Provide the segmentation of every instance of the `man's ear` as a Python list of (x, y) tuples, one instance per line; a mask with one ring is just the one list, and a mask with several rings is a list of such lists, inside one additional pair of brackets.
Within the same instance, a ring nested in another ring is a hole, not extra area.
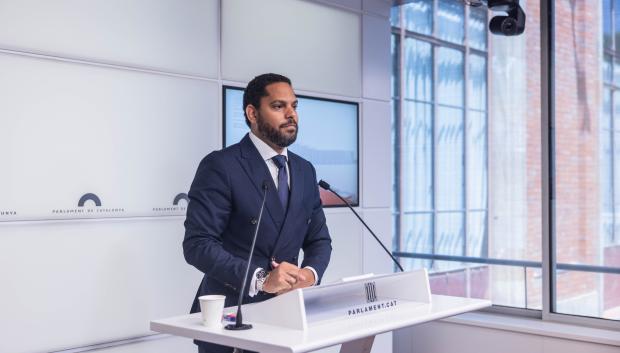
[(245, 112), (251, 124), (257, 123), (256, 122), (256, 109), (253, 105), (249, 104), (246, 107)]

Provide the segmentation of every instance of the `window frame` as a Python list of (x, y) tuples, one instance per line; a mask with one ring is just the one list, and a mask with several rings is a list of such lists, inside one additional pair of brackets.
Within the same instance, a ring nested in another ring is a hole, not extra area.
[[(555, 112), (555, 48), (554, 44), (555, 30), (555, 8), (553, 0), (544, 0), (540, 2), (541, 78), (541, 130), (542, 228), (541, 232), (542, 244), (542, 257), (541, 262), (506, 260), (506, 265), (528, 268), (542, 268), (542, 310), (496, 305), (482, 311), (512, 315), (539, 318), (544, 321), (548, 321), (616, 330), (620, 330), (620, 320), (607, 319), (599, 317), (588, 317), (554, 312), (556, 305), (556, 289), (555, 274), (557, 270), (564, 270), (620, 274), (620, 269), (611, 267), (557, 263), (555, 253), (556, 236), (554, 224), (555, 220), (555, 160), (554, 156)], [(391, 26), (391, 35), (396, 35), (399, 55), (398, 80), (399, 95), (390, 97), (393, 103), (398, 102), (398, 106), (394, 107), (394, 125), (402, 126), (401, 114), (404, 110), (404, 81), (401, 76), (404, 65), (404, 39), (408, 37), (430, 42), (432, 46), (433, 64), (433, 92), (432, 103), (433, 119), (436, 119), (436, 88), (437, 76), (435, 60), (435, 52), (439, 45), (461, 50), (464, 46), (463, 76), (464, 88), (464, 175), (467, 171), (467, 136), (466, 126), (468, 115), (468, 69), (470, 52), (486, 57), (486, 66), (487, 80), (489, 76), (489, 62), (488, 58), (489, 42), (487, 40), (487, 51), (469, 47), (469, 6), (465, 6), (464, 17), (464, 41), (462, 46), (435, 38), (438, 1), (433, 0), (433, 26), (431, 36), (409, 31), (404, 28), (403, 11), (399, 10), (399, 27)], [(392, 213), (395, 217), (394, 256), (402, 258), (414, 258), (432, 260), (488, 263), (494, 263), (501, 260), (496, 259), (401, 252), (402, 197), (399, 185), (402, 178), (402, 169), (395, 165), (395, 186), (398, 200), (394, 200), (396, 208)], [(467, 180), (465, 175), (464, 180), (464, 240), (465, 247), (467, 243), (467, 213), (472, 210), (467, 209)], [(397, 128), (394, 134), (396, 140), (394, 160), (400, 162), (401, 155), (398, 150), (402, 144), (402, 136)], [(490, 89), (487, 82), (486, 100), (487, 152), (489, 147), (488, 142), (489, 103), (488, 94)], [(433, 124), (433, 185), (436, 186), (435, 165), (435, 124)], [(612, 72), (615, 59), (620, 59), (620, 53), (612, 53), (602, 48), (601, 56), (604, 61), (605, 55), (612, 54)], [(603, 79), (603, 86), (611, 89), (612, 121), (613, 117), (614, 87), (620, 93), (620, 86), (608, 86)], [(489, 202), (487, 193), (485, 238), (488, 237), (488, 216)], [(613, 29), (615, 19), (612, 11), (612, 44), (616, 41)], [(436, 222), (433, 222), (433, 239), (436, 238)], [(437, 212), (434, 203), (432, 212), (434, 220)], [(602, 10), (602, 2), (599, 2), (599, 14)], [(435, 201), (435, 187), (433, 187), (433, 201)], [(603, 24), (601, 20), (601, 39)]]
[[(438, 210), (436, 206), (437, 194), (437, 189), (433, 186), (433, 206), (431, 210), (403, 210), (401, 206), (403, 204), (401, 192), (397, 192), (398, 198), (395, 205), (397, 209), (391, 214), (397, 218), (394, 222), (396, 236), (393, 242), (396, 248), (395, 256), (410, 257), (401, 251), (403, 240), (401, 233), (403, 215), (420, 214), (431, 215), (433, 220), (432, 226), (433, 232), (432, 242), (434, 250), (437, 237), (437, 214), (457, 213), (463, 216), (462, 230), (463, 234), (463, 256), (467, 256), (467, 220), (470, 213), (484, 212), (485, 218), (485, 240), (488, 235), (488, 213), (489, 197), (487, 191), (485, 203), (487, 208), (468, 208), (468, 192), (467, 177), (468, 155), (467, 151), (468, 145), (467, 123), (470, 115), (470, 110), (479, 113), (483, 113), (485, 117), (485, 127), (488, 131), (489, 106), (488, 93), (489, 89), (487, 84), (484, 110), (469, 108), (467, 98), (470, 92), (468, 86), (470, 55), (477, 55), (485, 59), (485, 78), (488, 78), (489, 65), (488, 54), (488, 40), (486, 51), (469, 46), (469, 20), (470, 6), (464, 6), (464, 35), (462, 44), (453, 43), (437, 37), (438, 0), (433, 0), (432, 26), (431, 35), (410, 31), (405, 28), (403, 11), (399, 10), (399, 27), (391, 26), (390, 35), (397, 36), (396, 42), (399, 47), (399, 73), (402, 77), (405, 60), (405, 39), (409, 38), (431, 44), (432, 72), (432, 92), (430, 101), (421, 101), (417, 99), (405, 97), (405, 87), (403, 79), (398, 78), (398, 95), (390, 97), (393, 102), (398, 102), (398, 106), (393, 108), (397, 111), (394, 123), (400, 127), (402, 126), (401, 114), (405, 111), (405, 103), (423, 103), (431, 105), (433, 123), (432, 128), (432, 184), (437, 186), (436, 160), (437, 144), (436, 123), (439, 107), (457, 108), (462, 110), (463, 132), (462, 150), (463, 154), (463, 186), (463, 204), (461, 208), (455, 209)], [(438, 51), (441, 47), (456, 50), (462, 53), (463, 103), (460, 107), (439, 103), (437, 99), (437, 89), (438, 75), (435, 60)], [(394, 137), (399, 141), (394, 152), (394, 161), (400, 161), (401, 155), (399, 151), (402, 141), (401, 129), (396, 129)], [(395, 171), (398, 175), (396, 188), (400, 190), (402, 175), (402, 169), (397, 165)], [(488, 132), (487, 132), (485, 144), (488, 148)], [(466, 269), (470, 266), (464, 265), (462, 269)], [(488, 170), (488, 153), (486, 162)]]
[[(555, 212), (556, 193), (555, 188), (555, 148), (555, 62), (555, 5), (553, 0), (541, 1), (540, 21), (541, 25), (541, 110), (542, 122), (541, 126), (542, 146), (542, 195), (543, 205), (542, 209), (543, 269), (543, 299), (542, 316), (543, 320), (593, 327), (620, 330), (620, 320), (590, 317), (555, 312), (556, 304), (556, 270), (567, 267), (577, 271), (595, 272), (591, 270), (599, 269), (596, 273), (611, 273), (620, 274), (620, 269), (600, 266), (558, 264), (556, 257), (556, 239), (555, 222), (557, 218)], [(602, 2), (599, 2), (599, 13), (602, 13)], [(604, 59), (604, 54), (600, 52), (600, 56)]]

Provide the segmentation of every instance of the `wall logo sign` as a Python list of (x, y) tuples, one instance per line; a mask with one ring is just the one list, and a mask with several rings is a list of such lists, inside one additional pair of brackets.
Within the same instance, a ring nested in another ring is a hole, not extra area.
[[(187, 208), (186, 203), (190, 203), (189, 202), (189, 196), (185, 193), (178, 193), (173, 199), (171, 206), (163, 207), (155, 207), (151, 210), (154, 212), (167, 213), (172, 213), (185, 212)], [(180, 203), (184, 199), (185, 203)]]
[(177, 206), (180, 200), (184, 200), (188, 203), (189, 203), (189, 199), (187, 194), (185, 193), (180, 193), (176, 195), (173, 201), (173, 205)]
[(368, 282), (364, 284), (365, 288), (366, 302), (368, 303), (377, 302), (376, 287), (374, 280), (373, 282)]
[[(113, 208), (103, 207), (101, 199), (97, 195), (93, 193), (86, 193), (80, 197), (77, 203), (77, 207), (73, 208), (57, 209), (53, 209), (50, 213), (57, 215), (63, 215), (67, 216), (74, 215), (115, 215), (126, 211), (122, 208)], [(88, 202), (91, 201), (96, 207), (88, 206), (92, 203)]]
[(78, 203), (78, 207), (84, 207), (85, 202), (89, 200), (93, 201), (97, 207), (100, 207), (101, 206), (101, 202), (98, 196), (92, 193), (86, 193), (88, 194), (84, 194), (79, 200)]

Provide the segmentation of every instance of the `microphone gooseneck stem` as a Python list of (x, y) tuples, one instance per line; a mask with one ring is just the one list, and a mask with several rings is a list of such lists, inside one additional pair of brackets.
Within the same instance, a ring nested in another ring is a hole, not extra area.
[(236, 317), (235, 326), (238, 328), (243, 326), (243, 321), (242, 317), (241, 308), (243, 297), (245, 290), (250, 267), (258, 232), (262, 217), (266, 200), (267, 192), (267, 186), (264, 182), (263, 187), (264, 193), (254, 234), (253, 239), (251, 246), (247, 264), (243, 281), (239, 295), (237, 312)]
[(331, 192), (338, 197), (341, 201), (345, 203), (349, 208), (361, 222), (381, 246), (385, 252), (389, 255), (396, 265), (397, 265), (401, 272), (404, 272), (404, 269), (392, 254), (378, 238), (375, 234), (365, 222), (358, 214), (349, 203), (336, 192), (325, 182), (321, 181), (320, 186)]

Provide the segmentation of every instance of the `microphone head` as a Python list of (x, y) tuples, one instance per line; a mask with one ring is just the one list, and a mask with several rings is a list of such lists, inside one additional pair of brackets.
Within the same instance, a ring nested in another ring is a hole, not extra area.
[(330, 184), (329, 184), (323, 180), (320, 180), (318, 184), (319, 184), (319, 186), (326, 190), (330, 190)]
[(267, 180), (264, 180), (262, 185), (262, 189), (265, 191), (269, 190), (268, 189), (269, 184)]

